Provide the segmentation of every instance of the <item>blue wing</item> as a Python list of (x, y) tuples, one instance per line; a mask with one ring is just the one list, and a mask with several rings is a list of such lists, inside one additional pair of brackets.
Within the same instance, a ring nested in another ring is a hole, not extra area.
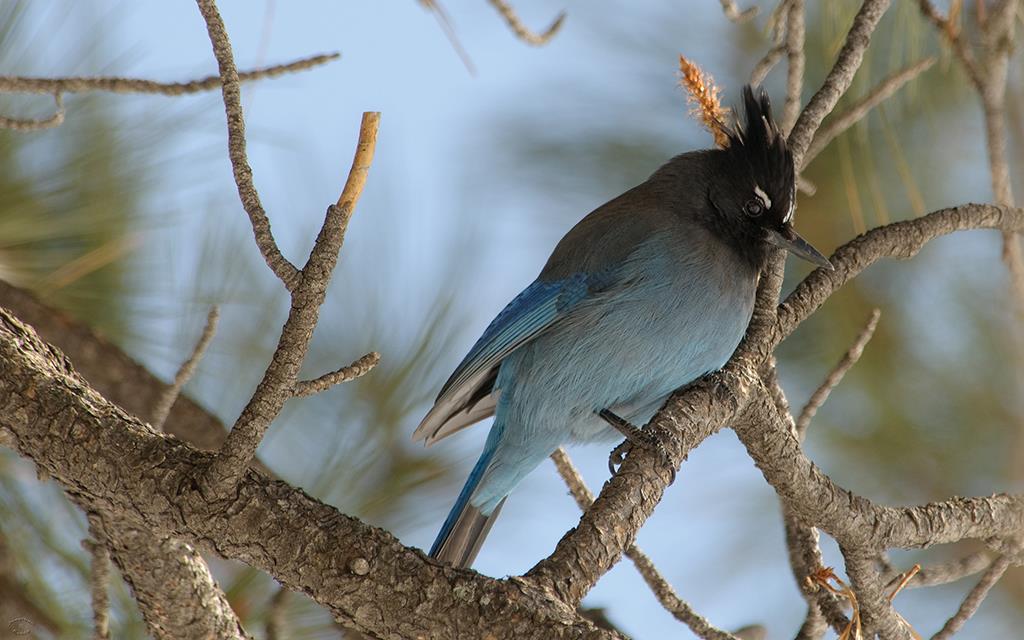
[(413, 434), (414, 441), (423, 439), (428, 445), (458, 430), (493, 414), (498, 395), (493, 387), (498, 368), (503, 358), (559, 322), (582, 300), (607, 279), (587, 274), (578, 274), (565, 279), (553, 281), (536, 281), (519, 294), (491, 323), (443, 387), (433, 407)]

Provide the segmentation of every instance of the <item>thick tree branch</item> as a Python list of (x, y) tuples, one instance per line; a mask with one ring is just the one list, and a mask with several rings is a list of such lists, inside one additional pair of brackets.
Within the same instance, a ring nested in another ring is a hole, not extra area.
[[(16, 287), (0, 280), (0, 306), (8, 309), (23, 322), (33, 327), (43, 340), (53, 345), (69, 358), (75, 368), (99, 393), (131, 414), (142, 417), (150, 415), (151, 409), (166, 391), (167, 385), (88, 326), (43, 302), (30, 292)], [(203, 450), (217, 450), (226, 436), (226, 428), (220, 420), (186, 396), (181, 396), (173, 405), (163, 427), (165, 431)], [(273, 475), (258, 459), (252, 465), (266, 474)]]
[(879, 551), (889, 548), (917, 548), (959, 541), (964, 539), (1007, 538), (1018, 534), (1024, 526), (1024, 496), (997, 494), (989, 497), (957, 498), (915, 507), (899, 508), (879, 506), (838, 486), (803, 454), (799, 442), (778, 413), (765, 388), (760, 386), (745, 411), (735, 423), (734, 429), (751, 457), (787, 506), (799, 518), (825, 531), (842, 545), (860, 551)]
[(194, 472), (208, 463), (210, 457), (160, 433), (111, 404), (86, 385), (59, 352), (40, 341), (34, 332), (4, 310), (0, 310), (0, 430), (8, 433), (16, 450), (36, 463), (75, 497), (85, 500), (102, 514), (124, 523), (144, 526), (157, 535), (171, 535), (267, 572), (289, 588), (305, 592), (349, 626), (361, 632), (388, 637), (455, 637), (487, 633), (509, 637), (614, 639), (619, 635), (599, 630), (578, 616), (574, 608), (551, 598), (520, 579), (497, 580), (436, 565), (418, 551), (404, 547), (388, 533), (352, 519), (286, 485), (249, 471), (231, 494), (213, 500), (190, 488)]

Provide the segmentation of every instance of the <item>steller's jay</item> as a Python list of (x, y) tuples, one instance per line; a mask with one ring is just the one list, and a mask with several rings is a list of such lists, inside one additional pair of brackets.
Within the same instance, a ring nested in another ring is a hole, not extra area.
[(674, 390), (724, 365), (741, 341), (752, 314), (759, 274), (775, 246), (829, 269), (830, 262), (794, 231), (795, 184), (793, 159), (771, 113), (766, 92), (743, 89), (745, 118), (728, 130), (728, 147), (683, 153), (667, 162), (646, 181), (591, 212), (563, 237), (536, 280), (519, 294), (492, 322), (443, 387), (435, 403), (413, 435), (429, 445), (493, 414), (495, 418), (482, 452), (430, 551), (431, 557), (462, 568), (470, 565), (509, 492), (563, 442), (608, 441), (617, 435), (608, 416), (636, 424), (646, 424)]

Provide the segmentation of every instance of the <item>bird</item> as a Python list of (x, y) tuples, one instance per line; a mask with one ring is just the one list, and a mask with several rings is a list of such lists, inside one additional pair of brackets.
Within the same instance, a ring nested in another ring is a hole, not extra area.
[(675, 390), (724, 366), (742, 339), (752, 315), (759, 275), (777, 246), (820, 267), (832, 269), (830, 262), (794, 230), (795, 172), (792, 155), (774, 118), (766, 90), (748, 85), (742, 89), (743, 111), (726, 130), (726, 146), (682, 153), (658, 168), (647, 180), (589, 213), (561, 239), (536, 279), (514, 298), (494, 319), (448, 379), (412, 437), (428, 446), (492, 415), (494, 420), (481, 453), (428, 554), (442, 563), (461, 568), (470, 567), (506, 498), (525, 476), (564, 443), (613, 442), (619, 432), (610, 425), (613, 419), (634, 425), (647, 423)]

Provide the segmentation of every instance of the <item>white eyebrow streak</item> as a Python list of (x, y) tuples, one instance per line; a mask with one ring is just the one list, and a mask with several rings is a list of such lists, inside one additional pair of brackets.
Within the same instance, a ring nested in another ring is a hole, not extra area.
[(761, 187), (755, 184), (754, 191), (755, 195), (759, 197), (762, 201), (766, 208), (771, 208), (772, 204), (770, 199), (765, 192)]

